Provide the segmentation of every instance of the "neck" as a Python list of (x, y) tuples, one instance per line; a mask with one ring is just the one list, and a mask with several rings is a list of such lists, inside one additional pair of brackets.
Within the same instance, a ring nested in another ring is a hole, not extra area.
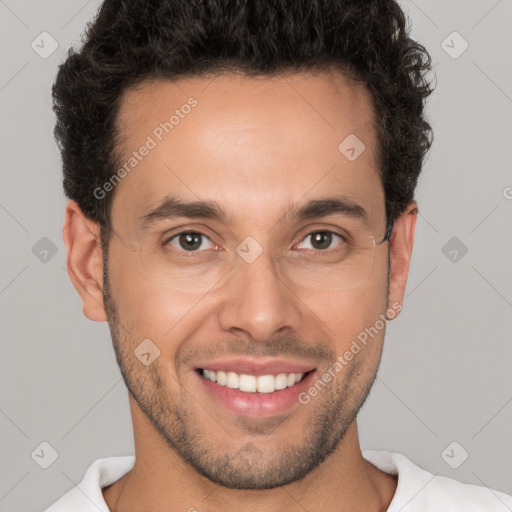
[(277, 488), (266, 490), (245, 490), (229, 489), (214, 483), (198, 473), (169, 447), (152, 427), (142, 411), (132, 409), (132, 415), (137, 414), (134, 423), (135, 447), (135, 466), (119, 480), (102, 491), (111, 512), (140, 511), (148, 510), (167, 512), (175, 510), (223, 512), (254, 512), (263, 510), (296, 511), (298, 506), (305, 510), (321, 510), (325, 512), (362, 511), (385, 511), (392, 499), (396, 488), (396, 478), (381, 471), (363, 458), (360, 448), (356, 421), (351, 424), (344, 437), (335, 450), (323, 463), (301, 480)]

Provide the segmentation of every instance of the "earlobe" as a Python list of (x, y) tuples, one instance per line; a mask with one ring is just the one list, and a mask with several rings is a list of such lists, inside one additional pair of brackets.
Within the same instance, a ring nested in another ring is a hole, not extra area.
[(417, 204), (412, 201), (408, 206), (404, 212), (395, 223), (393, 229), (389, 242), (390, 246), (390, 277), (388, 302), (390, 308), (395, 304), (403, 304), (414, 243), (415, 229), (418, 211)]
[(100, 240), (100, 228), (98, 224), (85, 216), (76, 202), (71, 199), (66, 206), (63, 233), (63, 237), (67, 252), (67, 268), (70, 278), (82, 301), (84, 315), (92, 321), (107, 321), (103, 300), (103, 271), (102, 252)]

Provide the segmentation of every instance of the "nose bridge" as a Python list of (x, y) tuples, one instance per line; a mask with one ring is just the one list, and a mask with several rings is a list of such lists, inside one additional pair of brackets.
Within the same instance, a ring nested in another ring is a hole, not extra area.
[(243, 255), (235, 260), (234, 267), (230, 274), (228, 286), (221, 305), (218, 310), (219, 320), (222, 330), (245, 330), (255, 341), (264, 341), (277, 331), (286, 328), (297, 329), (301, 316), (297, 303), (291, 290), (288, 288), (289, 284), (283, 282), (272, 256), (271, 251), (263, 251), (252, 261), (244, 259)]

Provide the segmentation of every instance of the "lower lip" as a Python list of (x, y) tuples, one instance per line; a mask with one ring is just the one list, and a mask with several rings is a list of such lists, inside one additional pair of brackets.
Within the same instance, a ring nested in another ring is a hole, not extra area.
[(299, 404), (299, 395), (307, 389), (315, 379), (316, 371), (311, 371), (298, 383), (284, 389), (275, 391), (271, 393), (243, 392), (238, 389), (229, 388), (218, 384), (201, 376), (197, 370), (195, 373), (202, 384), (212, 397), (230, 411), (238, 415), (242, 415), (254, 417), (269, 417), (283, 413), (295, 405)]

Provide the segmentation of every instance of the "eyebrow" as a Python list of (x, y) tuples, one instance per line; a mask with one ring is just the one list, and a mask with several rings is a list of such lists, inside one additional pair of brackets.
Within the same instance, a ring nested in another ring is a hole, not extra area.
[[(225, 212), (221, 205), (214, 201), (189, 201), (173, 196), (166, 196), (158, 206), (138, 219), (142, 229), (147, 229), (160, 220), (171, 219), (177, 217), (196, 218), (217, 220), (226, 225), (232, 224), (233, 218)], [(369, 216), (364, 208), (345, 196), (330, 197), (312, 200), (301, 206), (297, 205), (292, 205), (284, 217), (290, 223), (333, 215), (340, 215), (355, 219), (359, 219), (369, 225)]]

